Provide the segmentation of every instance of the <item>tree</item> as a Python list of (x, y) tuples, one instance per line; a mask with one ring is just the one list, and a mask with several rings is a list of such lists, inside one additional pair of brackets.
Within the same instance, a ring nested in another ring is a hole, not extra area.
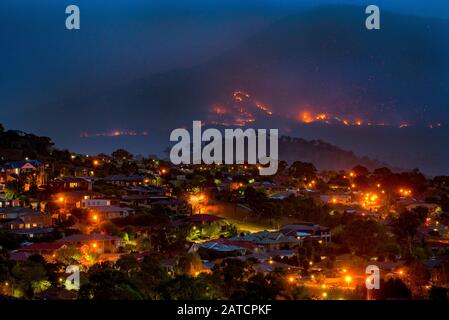
[(423, 262), (419, 261), (413, 261), (406, 269), (406, 276), (407, 274), (406, 282), (412, 293), (414, 297), (421, 298), (421, 300), (424, 296), (424, 287), (429, 284), (430, 278), (430, 274), (426, 266)]
[(299, 161), (295, 161), (291, 166), (289, 169), (290, 174), (294, 177), (297, 178), (303, 178), (310, 179), (314, 177), (315, 177), (317, 170), (315, 166), (312, 163), (308, 163)]
[(68, 265), (75, 264), (81, 259), (82, 255), (81, 251), (76, 247), (68, 246), (70, 247), (65, 247), (58, 250), (56, 254), (56, 260), (65, 265)]
[(1, 135), (4, 131), (4, 127), (0, 122), (0, 133)]
[(182, 272), (191, 276), (196, 275), (196, 273), (201, 271), (202, 269), (202, 262), (201, 258), (198, 253), (188, 253), (187, 255), (181, 258), (179, 262), (179, 266)]
[(432, 286), (432, 287), (429, 294), (429, 298), (432, 300), (440, 300), (438, 301), (448, 300), (448, 290), (447, 288), (439, 287)]
[(360, 165), (356, 165), (351, 171), (357, 176), (368, 176), (370, 172), (369, 171), (366, 167)]
[(278, 169), (277, 173), (281, 175), (285, 173), (285, 172), (288, 168), (288, 163), (286, 161), (282, 160), (280, 160), (278, 165)]
[(427, 212), (419, 207), (409, 211), (405, 211), (401, 212), (398, 218), (392, 222), (393, 231), (398, 238), (400, 240), (406, 243), (408, 250), (408, 252), (411, 256), (413, 252), (412, 247), (413, 241), (415, 236), (417, 232), (417, 228), (424, 223), (427, 216)]
[(395, 278), (391, 278), (386, 281), (381, 280), (379, 293), (378, 293), (380, 300), (397, 299), (411, 299), (411, 292), (410, 290), (401, 279)]
[(47, 280), (45, 267), (41, 263), (30, 260), (24, 261), (26, 262), (16, 264), (12, 269), (12, 274), (16, 281), (17, 287), (21, 289), (25, 296), (29, 298), (33, 298), (35, 293), (39, 292), (43, 287), (47, 286), (47, 282), (42, 286), (41, 282)]
[(387, 238), (387, 234), (384, 226), (373, 220), (362, 220), (358, 219), (344, 226), (343, 231), (339, 234), (337, 239), (334, 238), (335, 241), (339, 241), (351, 251), (355, 251), (357, 254), (366, 255), (372, 255), (382, 251), (384, 245)]
[(380, 167), (382, 168), (378, 168), (373, 171), (373, 174), (379, 177), (386, 177), (392, 175), (393, 173), (389, 168), (385, 167)]
[(138, 270), (140, 266), (136, 258), (130, 255), (124, 255), (120, 257), (120, 258), (116, 263), (116, 267), (120, 268), (119, 269), (128, 273)]
[(118, 149), (111, 154), (114, 159), (119, 160), (131, 160), (133, 159), (133, 155), (129, 152), (123, 149)]
[(104, 221), (100, 226), (100, 228), (101, 232), (106, 234), (114, 236), (118, 236), (120, 234), (120, 230), (119, 229), (113, 222), (109, 221)]
[(264, 276), (261, 272), (252, 277), (235, 291), (231, 296), (231, 299), (244, 300), (273, 300), (280, 294), (281, 290), (281, 286), (273, 284), (270, 280), (270, 276)]
[(223, 299), (219, 288), (210, 276), (202, 276), (195, 278), (184, 275), (180, 275), (175, 278), (164, 283), (160, 287), (163, 298), (169, 300), (195, 300), (218, 299)]
[(7, 260), (1, 256), (0, 257), (0, 282), (6, 281), (10, 278), (10, 274), (7, 262)]
[(80, 299), (109, 300), (139, 300), (143, 299), (143, 295), (139, 291), (137, 287), (130, 281), (130, 279), (126, 273), (120, 270), (115, 269), (110, 263), (103, 263), (101, 264), (97, 264), (90, 268), (88, 275), (88, 282), (82, 285), (79, 292)]

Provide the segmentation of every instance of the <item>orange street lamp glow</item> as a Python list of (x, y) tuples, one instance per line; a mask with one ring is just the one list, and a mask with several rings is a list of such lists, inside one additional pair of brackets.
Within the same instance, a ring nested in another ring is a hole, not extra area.
[(323, 298), (327, 298), (327, 293), (325, 292), (323, 292), (322, 295)]
[(61, 202), (65, 201), (64, 200), (64, 197), (60, 197), (59, 200)]
[(294, 277), (290, 276), (288, 280), (289, 280), (290, 283), (294, 282)]
[(352, 277), (350, 276), (346, 276), (345, 279), (345, 281), (349, 287), (351, 280), (352, 282)]
[(93, 163), (94, 166), (98, 166), (99, 165), (99, 161), (98, 160), (94, 160)]
[(92, 219), (95, 221), (98, 221), (98, 215), (94, 214), (96, 215), (93, 215)]
[(93, 248), (97, 248), (97, 243), (94, 242), (92, 245)]

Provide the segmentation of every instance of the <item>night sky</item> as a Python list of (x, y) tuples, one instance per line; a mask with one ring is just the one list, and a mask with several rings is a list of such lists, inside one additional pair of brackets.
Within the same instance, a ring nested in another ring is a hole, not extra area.
[[(121, 146), (142, 154), (159, 153), (168, 143), (168, 130), (191, 125), (191, 120), (203, 120), (212, 123), (235, 124), (234, 107), (241, 103), (261, 127), (278, 127), (286, 133), (311, 139), (319, 138), (347, 149), (405, 168), (419, 167), (429, 174), (449, 173), (444, 160), (449, 153), (449, 2), (444, 0), (362, 1), (212, 0), (174, 1), (114, 0), (52, 1), (1, 0), (0, 5), (0, 122), (8, 129), (17, 129), (51, 137), (59, 147), (87, 153), (109, 152)], [(386, 17), (382, 32), (375, 35), (365, 35), (363, 6), (377, 3)], [(65, 30), (65, 6), (76, 3), (81, 9), (81, 31)], [(351, 126), (321, 123), (308, 125), (302, 115), (308, 111), (312, 117), (325, 112), (329, 117), (350, 121)], [(348, 7), (348, 24), (337, 28), (327, 25), (330, 13), (336, 12), (336, 22), (345, 11)], [(236, 101), (233, 95), (238, 89), (248, 93), (251, 97), (242, 102)], [(227, 117), (216, 112), (218, 107), (226, 109)], [(258, 106), (264, 104), (272, 114), (264, 113)], [(352, 126), (359, 119), (364, 125), (357, 129)], [(367, 127), (368, 122), (386, 126)], [(355, 31), (345, 38), (346, 28)], [(380, 47), (369, 48), (370, 41)], [(404, 123), (411, 127), (399, 129)]]

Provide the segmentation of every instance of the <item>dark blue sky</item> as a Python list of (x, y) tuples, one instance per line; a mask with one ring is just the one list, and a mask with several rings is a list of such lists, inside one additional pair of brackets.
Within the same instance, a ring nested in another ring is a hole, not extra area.
[[(116, 139), (90, 145), (88, 141), (79, 139), (79, 133), (85, 131), (96, 131), (120, 129), (156, 130), (158, 125), (167, 128), (172, 122), (177, 124), (187, 116), (175, 112), (171, 114), (168, 123), (159, 118), (166, 112), (165, 107), (151, 105), (154, 101), (160, 102), (161, 97), (157, 97), (150, 104), (151, 113), (141, 113), (147, 118), (148, 126), (134, 114), (127, 115), (111, 104), (111, 116), (105, 115), (108, 106), (104, 105), (96, 110), (95, 102), (110, 103), (104, 97), (119, 89), (127, 92), (129, 87), (139, 91), (132, 85), (157, 74), (164, 74), (181, 69), (200, 67), (207, 70), (209, 60), (215, 67), (230, 51), (234, 53), (253, 36), (307, 9), (338, 4), (363, 5), (378, 4), (382, 11), (410, 15), (411, 23), (417, 17), (432, 17), (431, 21), (449, 20), (449, 0), (378, 0), (374, 1), (338, 0), (159, 0), (77, 0), (1, 0), (0, 6), (0, 121), (7, 129), (16, 129), (51, 136), (58, 146), (91, 152), (97, 148), (107, 146), (108, 150), (119, 146)], [(415, 80), (412, 84), (424, 81), (426, 88), (440, 88), (440, 95), (445, 93), (440, 87), (446, 85), (449, 78), (449, 71), (446, 66), (432, 65), (435, 57), (440, 58), (438, 54), (431, 56), (430, 61), (416, 61)], [(69, 31), (65, 29), (65, 7), (70, 4), (78, 4), (81, 10), (81, 31)], [(382, 150), (381, 144), (371, 150), (356, 143), (352, 145), (344, 134), (344, 139), (329, 141), (343, 147), (374, 156)], [(73, 112), (84, 107), (84, 102), (89, 103), (85, 117), (96, 121), (85, 121), (73, 116)], [(419, 100), (420, 112), (436, 113), (423, 97)], [(327, 135), (313, 131), (305, 133), (308, 138), (320, 137), (332, 140), (337, 134)], [(435, 79), (430, 71), (421, 80), (416, 74), (421, 66), (422, 70), (439, 69)], [(396, 88), (389, 87), (384, 89), (389, 92), (388, 103), (394, 104)], [(420, 90), (399, 82), (397, 90), (415, 92)], [(136, 152), (151, 153), (142, 150), (140, 141), (130, 142)], [(353, 70), (350, 77), (365, 76), (362, 70)], [(296, 79), (296, 75), (290, 75), (287, 70), (282, 70), (284, 77)], [(386, 153), (387, 160), (391, 158), (399, 166), (401, 161)], [(128, 109), (125, 100), (119, 109)], [(439, 104), (448, 106), (449, 98)], [(337, 85), (333, 94), (337, 95), (340, 89)], [(431, 39), (425, 45), (435, 46)], [(331, 60), (327, 68), (333, 69)], [(413, 34), (404, 36), (413, 39)], [(134, 112), (131, 105), (128, 113)], [(404, 150), (411, 149), (405, 144)], [(362, 11), (360, 19), (365, 19)], [(407, 26), (402, 25), (403, 30), (407, 30)]]
[[(21, 115), (23, 110), (75, 94), (92, 92), (157, 72), (199, 63), (237, 45), (250, 35), (275, 21), (306, 7), (338, 3), (377, 3), (384, 9), (410, 14), (449, 17), (449, 1), (439, 0), (352, 1), (332, 0), (184, 0), (160, 0), (156, 1), (138, 0), (80, 0), (76, 1), (44, 0), (1, 0), (0, 5), (0, 61), (1, 65), (0, 84), (0, 109), (2, 113), (2, 121), (7, 127), (26, 129), (29, 123), (23, 121)], [(81, 6), (81, 31), (71, 32), (64, 29), (65, 6), (72, 3)]]

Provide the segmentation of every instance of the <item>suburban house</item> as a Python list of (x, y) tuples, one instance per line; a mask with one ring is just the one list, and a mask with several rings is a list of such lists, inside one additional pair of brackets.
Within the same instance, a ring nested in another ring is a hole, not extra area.
[(107, 220), (111, 219), (128, 217), (130, 215), (134, 214), (134, 209), (126, 207), (112, 206), (97, 206), (93, 207), (88, 208), (95, 213), (97, 215), (100, 220)]
[(0, 208), (0, 227), (16, 237), (28, 239), (36, 238), (47, 235), (53, 232), (52, 223), (52, 219), (50, 215), (29, 208), (11, 207), (6, 208)]
[(319, 225), (311, 224), (297, 224), (293, 225), (286, 225), (282, 227), (280, 231), (285, 235), (295, 237), (299, 239), (308, 238), (316, 239), (325, 243), (329, 243), (331, 240), (331, 236), (330, 229)]
[(0, 208), (13, 207), (19, 207), (20, 205), (20, 201), (16, 199), (8, 199), (0, 197)]
[(46, 214), (32, 209), (13, 207), (11, 208), (6, 208), (0, 209), (0, 228), (7, 229), (9, 233), (22, 238), (33, 238), (43, 236), (53, 232), (51, 215)]
[(126, 191), (127, 195), (147, 195), (158, 196), (162, 196), (167, 192), (164, 188), (156, 186), (150, 186), (152, 185), (148, 186), (134, 186), (126, 187), (124, 190)]
[(81, 199), (79, 205), (80, 208), (86, 208), (92, 211), (97, 217), (97, 219), (105, 220), (126, 217), (134, 213), (134, 209), (127, 207), (121, 207), (117, 205), (113, 205), (113, 200), (109, 199)]
[(52, 242), (48, 243), (42, 242), (40, 243), (34, 243), (30, 245), (23, 246), (17, 251), (26, 253), (30, 255), (38, 254), (42, 256), (48, 261), (53, 261), (58, 250), (67, 247), (66, 244), (59, 242)]
[(27, 191), (33, 185), (40, 187), (46, 185), (48, 181), (48, 175), (45, 169), (45, 165), (39, 161), (35, 160), (28, 160), (26, 161), (21, 161), (7, 162), (0, 166), (0, 185), (4, 186), (6, 182), (11, 181), (16, 179), (16, 176), (20, 176), (24, 177), (25, 184), (24, 185), (24, 190)]
[(201, 243), (195, 243), (190, 247), (189, 252), (197, 252), (201, 254), (207, 254), (214, 253), (217, 257), (236, 256), (246, 255), (247, 254), (260, 251), (261, 247), (253, 243), (248, 241), (244, 241), (232, 240), (224, 238), (220, 238), (218, 239)]
[(100, 254), (107, 253), (113, 253), (118, 252), (119, 248), (123, 246), (123, 239), (116, 237), (108, 235), (96, 234), (91, 234), (87, 235), (83, 234), (75, 234), (56, 241), (65, 244), (68, 246), (73, 246), (88, 249), (95, 252)]
[(288, 191), (283, 191), (272, 194), (269, 198), (273, 200), (283, 200), (291, 196), (296, 196), (297, 193), (296, 190), (286, 190)]
[(47, 228), (52, 226), (52, 220), (50, 215), (28, 208), (11, 207), (9, 208), (0, 208), (0, 219), (4, 222), (0, 222), (1, 226), (5, 229), (12, 230), (27, 229), (40, 228)]
[(3, 165), (0, 164), (0, 191), (4, 189), (6, 185), (7, 179), (7, 173), (6, 175), (7, 166)]
[[(153, 201), (153, 196), (152, 196), (148, 194), (129, 194), (131, 195), (126, 195), (122, 196), (122, 202), (123, 202), (129, 205), (136, 206), (150, 207), (150, 206)], [(163, 199), (167, 199), (168, 197), (163, 196)]]
[(230, 238), (230, 240), (239, 241), (247, 241), (263, 247), (265, 251), (268, 251), (284, 249), (290, 249), (298, 247), (302, 244), (302, 241), (296, 237), (284, 234), (280, 232), (273, 232), (265, 230), (260, 232), (252, 233), (247, 235)]
[(417, 203), (408, 204), (405, 208), (407, 209), (406, 210), (410, 211), (419, 207), (426, 208), (428, 211), (429, 215), (433, 216), (434, 215), (437, 213), (442, 211), (442, 209), (440, 205), (434, 203), (416, 202)]
[(73, 175), (76, 177), (90, 177), (95, 175), (95, 171), (88, 167), (78, 166), (76, 167), (74, 167), (72, 171), (73, 171)]
[(113, 175), (105, 178), (104, 181), (107, 183), (119, 186), (139, 186), (143, 184), (144, 182), (144, 176), (134, 175), (129, 176), (125, 175)]
[(190, 212), (190, 208), (187, 204), (187, 202), (180, 200), (166, 199), (162, 199), (164, 200), (159, 200), (151, 203), (152, 208), (153, 207), (157, 206), (165, 208), (177, 213), (178, 214), (186, 214)]
[(91, 191), (92, 189), (92, 184), (93, 186), (92, 180), (86, 178), (78, 177), (60, 177), (51, 181), (51, 186), (55, 191), (64, 192), (62, 191), (82, 190)]
[(327, 204), (331, 204), (350, 205), (352, 202), (352, 196), (349, 194), (336, 194), (332, 195), (320, 195), (320, 198), (323, 203)]
[(83, 199), (92, 199), (97, 198), (104, 197), (104, 195), (100, 193), (92, 191), (84, 190), (75, 190), (73, 191), (66, 191), (57, 193), (52, 195), (52, 201), (58, 203), (62, 208), (71, 209), (76, 207), (80, 207), (80, 201)]

